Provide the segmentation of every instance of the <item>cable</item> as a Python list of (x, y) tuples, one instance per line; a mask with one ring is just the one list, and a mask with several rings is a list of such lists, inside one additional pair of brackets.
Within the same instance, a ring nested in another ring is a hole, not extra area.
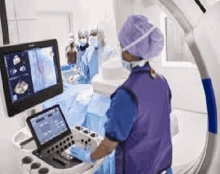
[(207, 12), (206, 11), (205, 7), (201, 4), (200, 0), (195, 0), (196, 4), (199, 6), (203, 13)]
[(20, 43), (20, 40), (19, 29), (17, 17), (16, 7), (15, 4), (15, 0), (13, 0), (14, 8), (15, 15), (15, 19), (17, 27), (17, 31), (18, 43)]
[(5, 0), (1, 0), (0, 3), (0, 16), (1, 22), (2, 32), (3, 42), (4, 46), (5, 44), (9, 44), (10, 43), (9, 36), (8, 22), (7, 18), (6, 7)]

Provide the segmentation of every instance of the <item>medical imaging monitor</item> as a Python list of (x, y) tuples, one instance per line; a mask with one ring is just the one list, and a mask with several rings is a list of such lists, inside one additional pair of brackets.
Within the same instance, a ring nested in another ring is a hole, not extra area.
[(63, 86), (61, 76), (59, 57), (58, 49), (58, 45), (56, 40), (48, 40), (46, 41), (36, 42), (17, 45), (8, 46), (0, 48), (0, 66), (1, 70), (2, 80), (6, 103), (7, 111), (9, 116), (13, 116), (19, 113), (61, 93), (63, 90)]

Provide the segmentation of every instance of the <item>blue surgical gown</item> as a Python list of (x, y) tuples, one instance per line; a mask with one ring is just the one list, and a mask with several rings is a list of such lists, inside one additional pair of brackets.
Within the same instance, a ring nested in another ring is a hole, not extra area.
[(78, 70), (79, 78), (77, 82), (76, 81), (76, 85), (77, 83), (81, 84), (85, 84), (88, 83), (88, 82), (90, 78), (89, 68), (88, 63), (88, 50), (89, 52), (88, 47), (87, 49), (83, 51), (79, 51), (79, 54), (78, 52), (77, 57), (76, 66)]
[(108, 121), (105, 124), (105, 136), (111, 140), (114, 141), (119, 141), (117, 142), (123, 141), (127, 139), (133, 127), (133, 123), (136, 121), (137, 115), (137, 106), (134, 101), (133, 101), (131, 96), (128, 92), (123, 89), (119, 89), (112, 99), (111, 102), (110, 107), (107, 112)]
[(95, 47), (91, 46), (87, 49), (89, 49), (87, 57), (88, 59), (89, 75), (89, 79), (88, 83), (91, 83), (92, 78), (97, 74), (98, 74), (99, 66), (99, 61), (98, 48), (93, 48)]
[(86, 50), (82, 51), (80, 49), (77, 55), (77, 60), (76, 65), (78, 68), (78, 73), (80, 76), (78, 82), (75, 83), (85, 84), (86, 83), (91, 84), (91, 81), (92, 79), (98, 72), (100, 64), (100, 57), (101, 55), (101, 59), (104, 61), (108, 60), (109, 57), (115, 54), (112, 48), (108, 47), (100, 48), (94, 48), (93, 46), (89, 46)]

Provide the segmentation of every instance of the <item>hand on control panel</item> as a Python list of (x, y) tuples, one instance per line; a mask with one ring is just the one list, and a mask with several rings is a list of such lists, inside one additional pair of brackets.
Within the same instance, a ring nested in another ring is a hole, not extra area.
[(91, 159), (90, 157), (91, 151), (89, 148), (85, 148), (82, 146), (78, 144), (71, 146), (70, 149), (71, 156), (75, 157), (83, 161), (83, 162), (92, 164), (94, 163)]

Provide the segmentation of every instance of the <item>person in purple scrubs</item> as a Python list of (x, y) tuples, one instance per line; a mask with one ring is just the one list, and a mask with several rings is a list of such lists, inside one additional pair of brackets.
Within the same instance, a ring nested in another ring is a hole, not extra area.
[(108, 120), (105, 125), (105, 139), (94, 152), (77, 147), (71, 148), (72, 155), (75, 155), (83, 161), (89, 163), (93, 163), (97, 160), (109, 154), (115, 149), (115, 174), (153, 174), (172, 173), (171, 167), (172, 161), (172, 148), (170, 128), (171, 98), (171, 92), (167, 80), (161, 75), (156, 74), (149, 64), (149, 60), (159, 55), (162, 50), (164, 41), (162, 33), (157, 27), (153, 26), (145, 16), (139, 15), (130, 15), (127, 19), (119, 32), (119, 39), (122, 49), (122, 65), (131, 71), (129, 78), (111, 95), (111, 102), (109, 110), (107, 112)]

